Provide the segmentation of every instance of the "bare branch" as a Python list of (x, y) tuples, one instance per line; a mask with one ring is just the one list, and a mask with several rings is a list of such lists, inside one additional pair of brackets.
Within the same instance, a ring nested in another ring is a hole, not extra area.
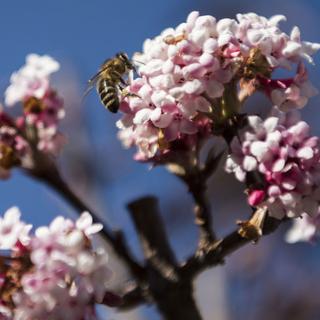
[[(211, 248), (204, 256), (194, 255), (187, 259), (180, 269), (181, 274), (185, 277), (189, 278), (193, 278), (199, 273), (205, 269), (216, 265), (224, 263), (224, 258), (241, 247), (250, 242), (250, 240), (243, 237), (239, 234), (239, 230), (236, 230), (231, 233), (222, 239), (215, 242), (211, 245)], [(269, 217), (267, 217), (265, 221), (263, 231), (263, 235), (267, 235), (275, 231), (278, 227), (284, 220), (280, 220)]]
[(164, 319), (171, 320), (181, 319), (188, 320), (202, 320), (201, 315), (194, 300), (193, 293), (192, 279), (182, 279), (177, 271), (177, 263), (169, 244), (161, 219), (159, 212), (157, 199), (153, 197), (144, 197), (129, 204), (128, 207), (141, 241), (144, 254), (147, 262), (148, 286), (148, 295), (152, 300), (156, 302), (158, 308), (164, 317)]
[(114, 232), (106, 223), (102, 221), (98, 214), (84, 203), (70, 188), (61, 176), (59, 171), (52, 159), (40, 152), (34, 152), (34, 158), (35, 164), (34, 169), (26, 170), (26, 173), (35, 178), (47, 184), (68, 202), (72, 205), (79, 214), (86, 210), (92, 215), (94, 223), (102, 223), (103, 229), (100, 233), (101, 235), (111, 246), (120, 259), (124, 261), (132, 274), (138, 280), (144, 280), (145, 276), (145, 272), (144, 267), (139, 264), (132, 255), (125, 242), (125, 239), (120, 231)]
[(121, 293), (122, 302), (120, 306), (118, 306), (118, 309), (122, 311), (130, 310), (131, 309), (139, 306), (139, 305), (147, 302), (147, 300), (140, 286), (135, 285), (133, 286), (129, 286), (131, 287), (125, 289), (125, 291)]
[(200, 232), (197, 255), (209, 250), (210, 244), (216, 240), (216, 236), (212, 226), (212, 216), (210, 204), (206, 196), (207, 182), (210, 177), (215, 171), (225, 151), (215, 154), (215, 149), (211, 149), (209, 152), (203, 167), (200, 166), (198, 162), (192, 166), (185, 168), (182, 175), (176, 174), (187, 186), (194, 200), (195, 204), (194, 213), (195, 211), (195, 222), (199, 227)]
[(194, 169), (192, 173), (187, 173), (184, 176), (180, 177), (187, 185), (192, 196), (194, 200), (195, 204), (194, 213), (195, 211), (195, 222), (199, 227), (200, 232), (199, 241), (198, 247), (200, 251), (207, 251), (207, 246), (214, 241), (216, 237), (212, 227), (212, 218), (210, 204), (206, 196), (206, 185), (208, 176), (203, 174), (203, 172), (199, 169)]
[(175, 271), (177, 264), (173, 253), (170, 247), (166, 233), (159, 212), (157, 199), (151, 196), (147, 196), (134, 201), (128, 204), (128, 208), (132, 219), (134, 223), (142, 244), (143, 251), (147, 262), (152, 268), (157, 270), (165, 278), (173, 278), (177, 276)]

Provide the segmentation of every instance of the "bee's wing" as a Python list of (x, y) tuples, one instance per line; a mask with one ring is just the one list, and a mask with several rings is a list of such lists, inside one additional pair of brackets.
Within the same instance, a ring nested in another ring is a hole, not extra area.
[(88, 84), (86, 89), (82, 97), (82, 101), (84, 99), (96, 84), (99, 80), (99, 79), (104, 72), (109, 68), (112, 63), (112, 59), (107, 59), (102, 65), (101, 69), (90, 79), (88, 80)]
[(85, 98), (93, 88), (94, 86), (93, 84), (89, 84), (89, 86), (88, 84), (82, 96), (81, 100), (83, 101)]
[(82, 101), (94, 87), (99, 80), (99, 79), (101, 75), (105, 70), (105, 68), (96, 73), (90, 80), (89, 78), (88, 83), (85, 91), (82, 97)]
[(136, 70), (130, 70), (128, 74), (128, 84), (131, 84), (133, 82), (134, 76), (134, 71)]

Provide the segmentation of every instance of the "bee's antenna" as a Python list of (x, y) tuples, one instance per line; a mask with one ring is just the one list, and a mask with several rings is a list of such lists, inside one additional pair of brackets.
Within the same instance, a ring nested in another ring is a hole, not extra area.
[[(144, 65), (146, 64), (138, 60), (133, 59), (132, 62), (135, 64), (139, 64)], [(139, 74), (139, 73), (134, 65), (133, 66), (133, 70), (138, 76)]]
[(137, 63), (140, 64), (145, 65), (145, 63), (135, 59), (131, 61), (135, 62), (133, 63)]

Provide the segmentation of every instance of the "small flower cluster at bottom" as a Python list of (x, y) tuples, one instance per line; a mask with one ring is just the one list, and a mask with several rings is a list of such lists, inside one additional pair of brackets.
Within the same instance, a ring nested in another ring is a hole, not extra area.
[(270, 216), (279, 219), (286, 217), (295, 218), (293, 226), (286, 235), (287, 242), (312, 241), (318, 236), (320, 228), (320, 143), (318, 137), (310, 135), (310, 126), (305, 122), (300, 120), (300, 114), (296, 112), (283, 113), (274, 108), (272, 115), (263, 121), (259, 116), (248, 116), (248, 125), (232, 142), (230, 148), (231, 152), (227, 159), (225, 168), (227, 172), (234, 173), (238, 180), (247, 183), (248, 202), (252, 207), (259, 208), (266, 207)]
[(95, 310), (95, 303), (109, 304), (104, 297), (110, 293), (107, 289), (111, 273), (107, 263), (107, 254), (103, 249), (93, 250), (91, 243), (92, 235), (102, 230), (102, 224), (93, 224), (91, 215), (85, 211), (76, 222), (59, 216), (47, 227), (38, 227), (34, 234), (30, 234), (31, 227), (19, 219), (21, 215), (18, 208), (12, 207), (0, 219), (0, 250), (10, 251), (10, 255), (2, 256), (0, 268), (0, 319), (13, 320), (41, 320), (45, 319), (66, 320), (75, 320), (96, 319)]
[(238, 180), (246, 182), (248, 189), (248, 201), (251, 206), (256, 207), (267, 206), (270, 216), (280, 219), (286, 217), (298, 217), (305, 213), (313, 217), (319, 214), (320, 202), (320, 159), (319, 138), (310, 135), (310, 126), (305, 122), (300, 120), (298, 112), (282, 113), (275, 110), (273, 115), (264, 120), (256, 116), (248, 116), (248, 127), (236, 138), (231, 142), (231, 152), (226, 163), (226, 171), (234, 173)]

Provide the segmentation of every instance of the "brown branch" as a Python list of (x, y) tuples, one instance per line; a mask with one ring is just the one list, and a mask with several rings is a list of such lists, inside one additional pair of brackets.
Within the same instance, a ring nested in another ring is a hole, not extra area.
[(196, 169), (191, 173), (187, 174), (181, 177), (184, 182), (186, 183), (193, 198), (195, 203), (195, 209), (194, 207), (195, 217), (195, 222), (199, 227), (200, 234), (199, 239), (198, 248), (200, 253), (207, 251), (208, 247), (211, 243), (215, 241), (216, 237), (212, 227), (212, 222), (211, 209), (210, 204), (206, 196), (206, 185), (208, 176), (203, 174), (202, 170)]
[(208, 180), (215, 171), (224, 153), (224, 151), (217, 154), (213, 147), (209, 152), (206, 160), (202, 169), (199, 164), (197, 164), (183, 171), (183, 174), (178, 174), (176, 175), (185, 182), (194, 200), (195, 204), (194, 213), (195, 211), (195, 222), (199, 227), (200, 233), (198, 247), (198, 253), (206, 252), (211, 243), (216, 240), (216, 236), (212, 226), (212, 217), (210, 203), (207, 198), (206, 193)]
[(157, 199), (151, 196), (147, 196), (136, 200), (128, 204), (129, 211), (141, 241), (143, 252), (147, 262), (152, 269), (156, 269), (163, 277), (168, 278), (177, 277), (175, 270), (177, 265), (175, 256), (174, 255), (169, 244), (168, 239), (159, 212)]
[(147, 293), (144, 293), (142, 288), (138, 285), (134, 285), (127, 288), (126, 287), (124, 292), (121, 292), (122, 303), (118, 307), (119, 310), (124, 311), (129, 310), (138, 306), (141, 304), (148, 302), (147, 297), (148, 297)]
[[(224, 258), (246, 244), (250, 242), (250, 240), (245, 238), (240, 235), (238, 230), (231, 233), (222, 239), (217, 241), (212, 244), (211, 248), (204, 256), (194, 255), (188, 258), (186, 262), (182, 265), (180, 269), (180, 273), (185, 277), (193, 279), (199, 273), (207, 268), (220, 264), (224, 263)], [(267, 217), (264, 224), (263, 231), (263, 235), (267, 235), (275, 231), (284, 220), (280, 220), (269, 217)]]
[(150, 300), (154, 301), (165, 320), (171, 320), (182, 319), (187, 320), (202, 320), (201, 315), (194, 300), (193, 293), (192, 279), (182, 279), (177, 272), (177, 267), (176, 260), (170, 247), (163, 225), (159, 212), (157, 199), (153, 197), (144, 197), (129, 204), (128, 208), (140, 238), (144, 255), (147, 262), (148, 287), (147, 289)]
[(98, 214), (97, 214), (82, 201), (70, 188), (61, 176), (59, 171), (52, 159), (40, 152), (35, 151), (33, 152), (34, 160), (34, 168), (25, 170), (27, 174), (43, 182), (52, 188), (55, 192), (61, 196), (74, 207), (78, 214), (82, 213), (84, 211), (89, 211), (93, 219), (94, 223), (100, 223), (103, 225), (103, 229), (100, 233), (103, 239), (109, 243), (119, 258), (125, 262), (132, 275), (139, 281), (143, 281), (145, 278), (145, 269), (135, 260), (126, 244), (121, 231), (112, 231), (110, 227), (106, 223), (102, 221)]
[(214, 241), (216, 237), (213, 230), (212, 226), (212, 222), (211, 207), (206, 195), (206, 184), (199, 181), (201, 183), (192, 183), (189, 185), (191, 193), (195, 202), (195, 209), (194, 207), (195, 215), (195, 223), (199, 226), (200, 230), (199, 248), (204, 248), (210, 243)]

